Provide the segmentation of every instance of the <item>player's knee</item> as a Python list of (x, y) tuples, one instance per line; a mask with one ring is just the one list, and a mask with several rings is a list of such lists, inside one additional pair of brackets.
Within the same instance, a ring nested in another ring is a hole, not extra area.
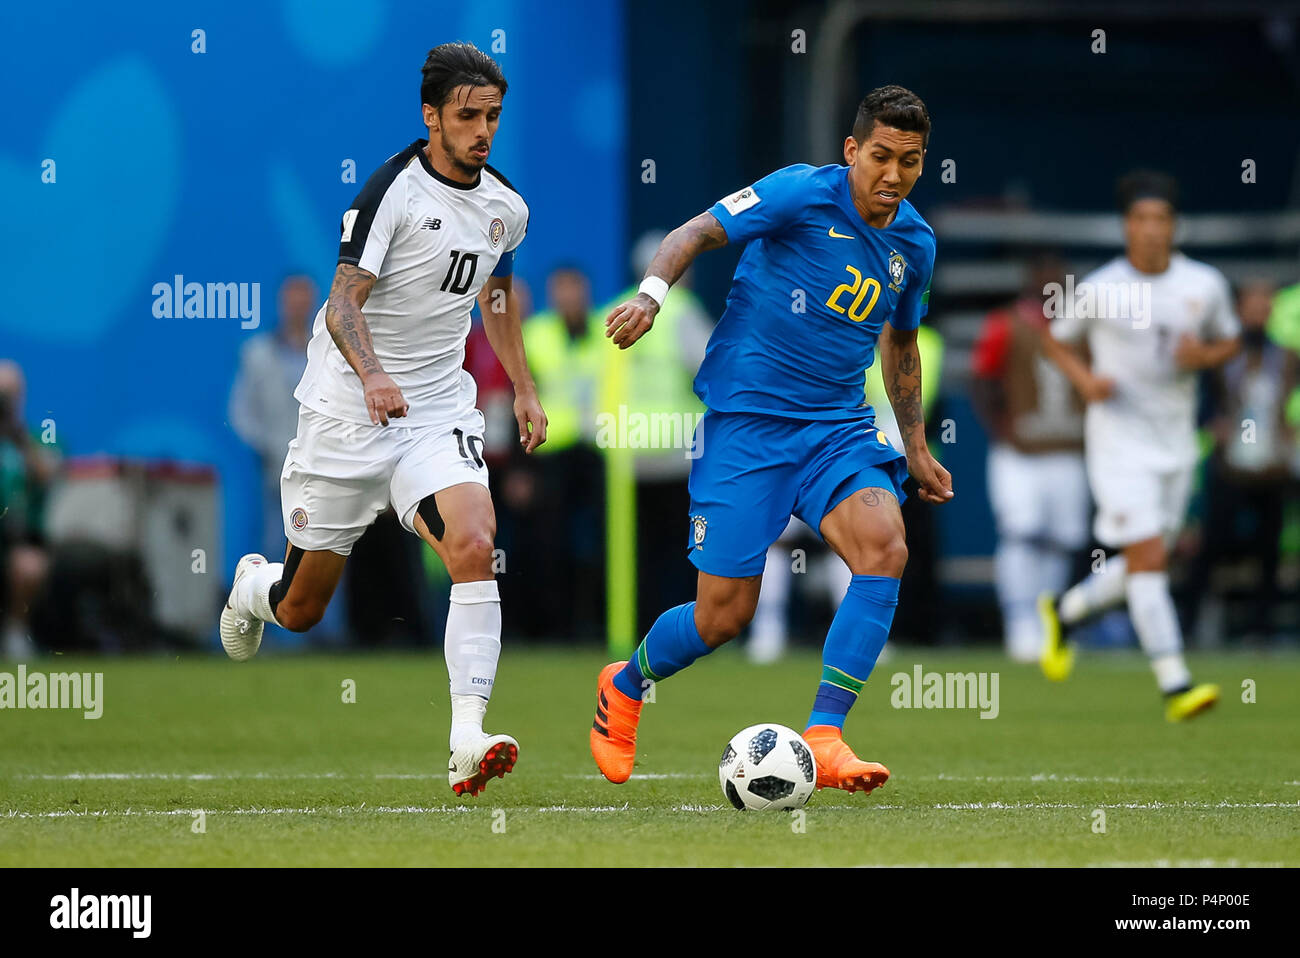
[(474, 529), (449, 535), (445, 542), (451, 564), (457, 568), (469, 571), (478, 571), (492, 566), (494, 548), (494, 540), (491, 531), (487, 529)]
[(901, 576), (908, 560), (908, 548), (903, 534), (899, 532), (876, 538), (862, 545), (857, 562), (851, 562), (850, 567), (857, 574), (883, 575), (896, 578)]
[(287, 630), (299, 633), (309, 630), (321, 621), (325, 610), (325, 604), (311, 601), (303, 601), (295, 602), (286, 597), (277, 606), (275, 610), (275, 616), (278, 623)]

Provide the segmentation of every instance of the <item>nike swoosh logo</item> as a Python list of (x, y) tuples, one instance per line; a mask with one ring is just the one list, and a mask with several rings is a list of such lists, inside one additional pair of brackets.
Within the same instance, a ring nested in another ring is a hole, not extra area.
[(828, 236), (835, 238), (847, 238), (849, 239), (856, 238), (851, 235), (842, 234), (838, 233), (834, 230), (834, 227), (830, 227), (828, 231)]

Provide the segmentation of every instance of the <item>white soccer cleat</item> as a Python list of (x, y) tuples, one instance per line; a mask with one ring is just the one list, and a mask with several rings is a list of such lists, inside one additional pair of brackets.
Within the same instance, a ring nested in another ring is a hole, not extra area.
[(235, 606), (237, 593), (241, 578), (268, 561), (261, 554), (247, 554), (240, 559), (236, 567), (233, 586), (220, 618), (220, 636), (223, 647), (230, 658), (236, 661), (244, 661), (254, 656), (260, 647), (265, 623), (256, 617), (245, 618)]
[(502, 778), (514, 768), (518, 755), (518, 743), (513, 737), (501, 734), (491, 736), (484, 734), (468, 740), (452, 751), (448, 767), (448, 777), (451, 788), (458, 795), (468, 794), (475, 797), (482, 792), (490, 778)]

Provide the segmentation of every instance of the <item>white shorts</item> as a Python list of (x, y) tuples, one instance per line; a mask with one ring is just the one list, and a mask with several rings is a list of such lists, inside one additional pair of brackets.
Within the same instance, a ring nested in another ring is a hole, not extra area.
[(425, 497), (459, 483), (475, 482), (488, 487), (488, 472), (482, 457), (484, 420), (480, 411), (470, 406), (447, 425), (411, 427), (401, 425), (402, 419), (391, 419), (388, 426), (354, 423), (329, 417), (300, 406), (297, 437), (290, 443), (281, 475), (281, 502), (287, 541), (306, 551), (332, 551), (347, 556), (368, 526), (391, 504), (405, 528), (417, 535), (413, 522), (420, 503)]
[(1069, 551), (1081, 549), (1087, 544), (1090, 501), (1082, 454), (1064, 451), (1030, 454), (1021, 452), (1009, 444), (997, 443), (990, 448), (987, 463), (988, 492), (999, 535), (1002, 540), (1032, 540)]
[(1094, 530), (1097, 539), (1108, 547), (1121, 548), (1159, 536), (1171, 538), (1182, 528), (1193, 482), (1195, 466), (1169, 470), (1154, 469), (1121, 457), (1107, 456), (1103, 462), (1090, 455), (1087, 463), (1089, 481), (1097, 507)]

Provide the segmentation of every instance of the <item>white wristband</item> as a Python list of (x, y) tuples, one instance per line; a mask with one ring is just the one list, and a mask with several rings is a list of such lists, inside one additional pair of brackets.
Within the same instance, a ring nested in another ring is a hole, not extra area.
[(671, 285), (661, 278), (652, 275), (646, 277), (639, 286), (638, 292), (647, 295), (655, 301), (657, 305), (661, 308)]

